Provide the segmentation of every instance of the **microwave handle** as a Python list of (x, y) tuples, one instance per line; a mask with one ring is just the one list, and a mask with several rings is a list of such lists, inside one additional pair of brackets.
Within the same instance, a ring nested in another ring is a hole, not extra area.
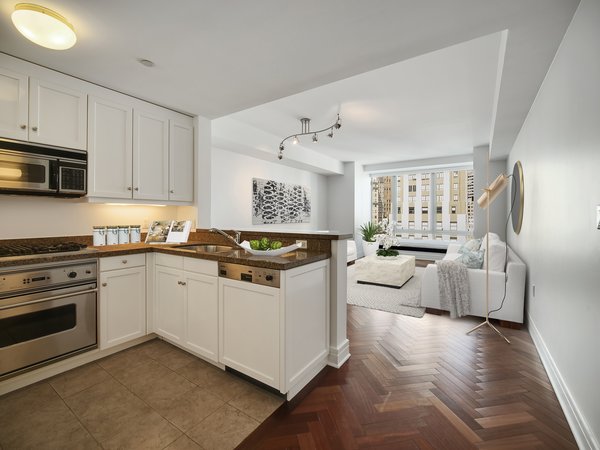
[(59, 188), (59, 164), (58, 160), (50, 160), (49, 163), (49, 185), (50, 189), (54, 190), (58, 190)]

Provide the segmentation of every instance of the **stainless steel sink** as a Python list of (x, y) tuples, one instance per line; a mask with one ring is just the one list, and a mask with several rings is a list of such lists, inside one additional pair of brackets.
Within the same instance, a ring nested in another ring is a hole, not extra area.
[(201, 253), (220, 253), (229, 252), (233, 250), (233, 248), (229, 246), (218, 245), (210, 244), (195, 244), (193, 245), (186, 245), (178, 246), (177, 249), (189, 250)]

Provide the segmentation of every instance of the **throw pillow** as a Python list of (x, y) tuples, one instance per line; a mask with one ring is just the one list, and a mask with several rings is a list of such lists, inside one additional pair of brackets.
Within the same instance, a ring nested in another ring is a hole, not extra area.
[(486, 234), (483, 238), (481, 242), (480, 250), (486, 250), (488, 235), (490, 241), (490, 245), (496, 242), (501, 242), (499, 235), (490, 232)]
[(485, 255), (483, 268), (485, 269), (489, 263), (489, 271), (504, 272), (505, 268), (506, 256), (506, 243), (502, 242), (494, 242), (490, 241), (489, 254)]
[(466, 251), (471, 252), (475, 251), (480, 250), (481, 246), (481, 243), (482, 239), (471, 239), (465, 243), (458, 249), (458, 253), (465, 253)]
[(468, 267), (466, 268), (475, 269), (481, 269), (483, 264), (484, 258), (484, 250), (479, 250), (477, 251), (466, 251), (461, 254), (455, 261), (461, 262)]

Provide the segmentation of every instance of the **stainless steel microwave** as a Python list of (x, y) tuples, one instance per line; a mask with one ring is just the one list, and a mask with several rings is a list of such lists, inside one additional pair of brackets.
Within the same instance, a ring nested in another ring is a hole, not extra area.
[(83, 151), (36, 145), (15, 141), (1, 139), (0, 144), (0, 194), (14, 194), (41, 195), (61, 197), (80, 197), (86, 195), (87, 189), (87, 153)]

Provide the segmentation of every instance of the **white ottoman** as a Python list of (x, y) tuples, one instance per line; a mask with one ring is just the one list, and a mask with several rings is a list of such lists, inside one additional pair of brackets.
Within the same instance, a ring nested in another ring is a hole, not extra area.
[(415, 274), (415, 256), (401, 255), (395, 258), (380, 258), (375, 255), (371, 255), (357, 260), (355, 264), (356, 268), (355, 271), (357, 282), (364, 284), (372, 284), (398, 288), (405, 284)]

